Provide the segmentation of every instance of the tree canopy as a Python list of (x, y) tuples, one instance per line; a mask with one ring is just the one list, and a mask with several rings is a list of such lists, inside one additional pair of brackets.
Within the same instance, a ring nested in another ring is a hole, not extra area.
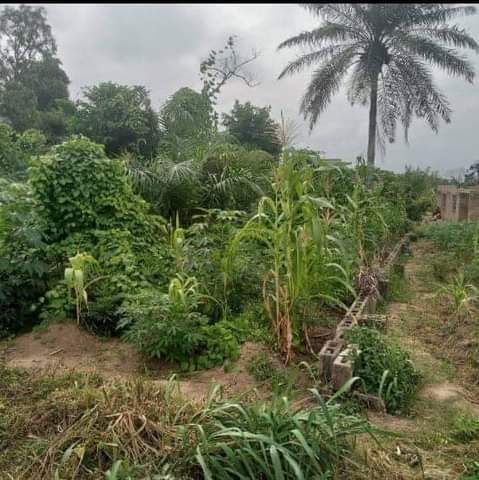
[(223, 114), (223, 123), (228, 133), (238, 140), (237, 141), (252, 148), (261, 149), (273, 155), (279, 154), (281, 150), (281, 143), (278, 135), (279, 125), (270, 117), (271, 107), (257, 107), (248, 102), (241, 104), (237, 99), (230, 114)]
[(148, 92), (145, 87), (121, 85), (111, 82), (105, 82), (95, 86), (83, 89), (83, 99), (78, 102), (75, 126), (76, 131), (105, 146), (108, 155), (115, 155), (125, 151), (130, 151), (145, 157), (150, 157), (155, 153), (159, 138), (158, 116), (152, 107)]

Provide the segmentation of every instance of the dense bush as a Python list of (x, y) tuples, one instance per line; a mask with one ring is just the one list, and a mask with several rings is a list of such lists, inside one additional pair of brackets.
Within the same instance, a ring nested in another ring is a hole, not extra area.
[(42, 221), (42, 229), (53, 242), (62, 240), (74, 233), (89, 229), (99, 229), (122, 228), (125, 224), (133, 232), (138, 229), (152, 229), (146, 218), (147, 205), (142, 199), (134, 194), (126, 176), (124, 166), (121, 161), (108, 159), (102, 146), (94, 143), (83, 137), (76, 137), (52, 148), (51, 153), (37, 161), (31, 169), (29, 176), (33, 189), (36, 209)]
[(161, 293), (154, 289), (146, 290), (128, 298), (121, 310), (122, 318), (121, 326), (128, 328), (124, 337), (150, 358), (158, 358), (178, 362), (182, 369), (190, 369), (210, 367), (222, 363), (226, 358), (237, 359), (239, 352), (239, 346), (235, 336), (227, 327), (226, 323), (220, 322), (214, 325), (208, 325), (208, 317), (201, 313), (201, 304), (205, 297), (199, 292), (199, 286), (196, 279), (178, 276), (170, 282), (168, 293)]
[(30, 164), (31, 158), (46, 152), (46, 139), (43, 134), (36, 130), (28, 130), (21, 134), (17, 134), (11, 127), (3, 123), (0, 123), (0, 176), (14, 181), (25, 180), (27, 170)]
[(49, 267), (45, 260), (45, 239), (38, 229), (37, 221), (34, 213), (31, 192), (28, 186), (20, 183), (10, 183), (0, 178), (0, 337), (17, 331), (35, 321), (39, 306), (38, 301), (47, 288), (47, 276)]
[(405, 411), (415, 394), (419, 380), (419, 374), (410, 359), (408, 354), (397, 345), (391, 343), (376, 330), (365, 327), (356, 327), (346, 333), (346, 339), (357, 347), (360, 353), (355, 348), (354, 359), (354, 375), (361, 377), (365, 393), (379, 395), (384, 401), (388, 412), (395, 413)]

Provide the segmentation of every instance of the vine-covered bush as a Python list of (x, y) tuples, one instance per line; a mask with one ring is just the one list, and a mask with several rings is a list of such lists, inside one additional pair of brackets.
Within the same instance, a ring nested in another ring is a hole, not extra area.
[(124, 228), (126, 224), (131, 232), (153, 230), (153, 218), (146, 218), (147, 204), (138, 196), (134, 194), (125, 172), (124, 164), (119, 160), (109, 159), (104, 152), (104, 147), (94, 143), (84, 137), (79, 136), (52, 148), (52, 152), (34, 163), (29, 175), (33, 190), (36, 209), (42, 221), (43, 230), (53, 242), (62, 240), (73, 233), (91, 229), (105, 230), (113, 228)]
[(397, 413), (405, 410), (414, 396), (419, 382), (419, 374), (407, 353), (398, 346), (390, 342), (376, 330), (365, 327), (355, 327), (346, 333), (346, 338), (351, 344), (356, 345), (360, 353), (354, 348), (354, 375), (360, 376), (365, 393), (381, 396), (389, 413)]
[(90, 253), (99, 263), (99, 277), (88, 293), (89, 307), (82, 312), (82, 319), (95, 331), (107, 334), (116, 332), (120, 308), (127, 294), (156, 285), (166, 285), (171, 275), (172, 259), (166, 237), (165, 221), (160, 217), (149, 214), (146, 202), (134, 194), (121, 161), (107, 158), (102, 147), (83, 137), (76, 137), (53, 148), (51, 154), (37, 160), (28, 173), (33, 191), (33, 206), (38, 218), (39, 228), (48, 241), (44, 258), (51, 267), (50, 290), (46, 296), (47, 301), (42, 313), (43, 318), (71, 316), (71, 306), (60, 294), (66, 289), (62, 282), (63, 272), (67, 259), (80, 251)]

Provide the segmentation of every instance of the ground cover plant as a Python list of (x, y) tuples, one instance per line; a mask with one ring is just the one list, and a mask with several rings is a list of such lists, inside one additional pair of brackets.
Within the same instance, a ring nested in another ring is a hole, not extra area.
[(61, 375), (52, 374), (39, 379), (24, 371), (2, 367), (0, 385), (0, 398), (4, 414), (0, 432), (0, 444), (15, 445), (18, 453), (13, 459), (0, 453), (2, 471), (10, 473), (16, 478), (81, 478), (88, 479), (111, 478), (163, 478), (161, 474), (176, 478), (242, 478), (238, 475), (251, 475), (246, 478), (276, 478), (282, 474), (286, 478), (307, 478), (309, 474), (331, 475), (335, 472), (359, 468), (362, 462), (361, 457), (351, 458), (357, 436), (374, 432), (366, 420), (342, 413), (335, 401), (324, 402), (314, 391), (311, 408), (295, 407), (284, 398), (278, 397), (273, 403), (232, 401), (221, 399), (214, 390), (209, 400), (199, 402), (189, 401), (178, 395), (174, 380), (161, 386), (139, 379), (132, 382), (108, 382), (100, 377), (71, 372)]
[(356, 327), (346, 334), (347, 340), (354, 345), (353, 351), (354, 375), (358, 376), (361, 380), (362, 389), (367, 393), (379, 396), (383, 400), (388, 412), (396, 413), (400, 411), (406, 411), (412, 401), (417, 390), (420, 377), (408, 354), (399, 347), (383, 337), (379, 331), (366, 327)]

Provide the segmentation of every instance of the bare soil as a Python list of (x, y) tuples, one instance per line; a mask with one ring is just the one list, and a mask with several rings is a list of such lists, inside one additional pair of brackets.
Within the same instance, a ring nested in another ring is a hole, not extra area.
[[(60, 371), (74, 369), (89, 372), (95, 372), (107, 378), (122, 378), (127, 379), (147, 375), (155, 382), (165, 383), (170, 376), (178, 370), (176, 365), (158, 361), (146, 361), (131, 345), (114, 338), (102, 339), (83, 330), (73, 322), (64, 322), (50, 325), (44, 330), (19, 336), (8, 343), (0, 345), (0, 356), (8, 366), (19, 367), (40, 372), (56, 370)], [(184, 395), (198, 398), (206, 395), (211, 387), (216, 384), (221, 385), (224, 394), (230, 396), (242, 393), (256, 386), (256, 381), (247, 373), (246, 366), (251, 358), (266, 348), (262, 345), (248, 342), (242, 345), (240, 358), (227, 373), (222, 367), (195, 372), (187, 375), (179, 374), (179, 388)]]

